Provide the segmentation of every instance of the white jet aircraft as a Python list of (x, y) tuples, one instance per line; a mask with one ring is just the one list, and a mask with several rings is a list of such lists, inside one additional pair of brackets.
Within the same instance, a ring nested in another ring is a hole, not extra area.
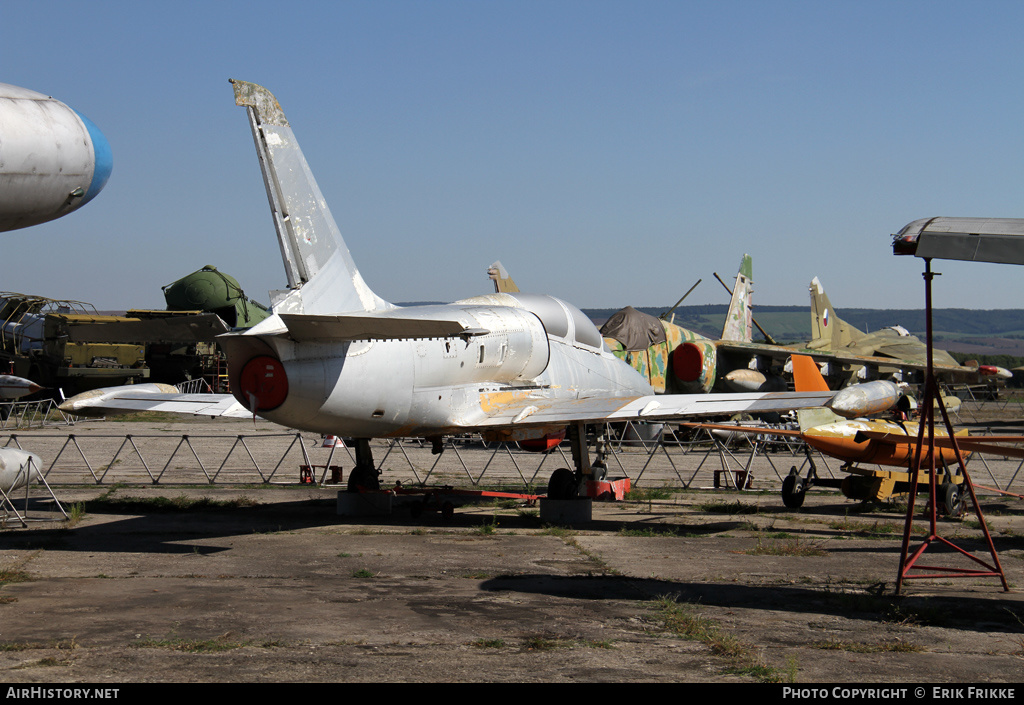
[(378, 488), (379, 478), (370, 451), (369, 438), (422, 437), (432, 440), (438, 453), (444, 436), (476, 431), (493, 440), (522, 440), (569, 431), (576, 470), (558, 469), (549, 482), (549, 497), (570, 498), (593, 472), (587, 451), (585, 424), (776, 411), (823, 406), (834, 396), (832, 392), (657, 395), (641, 375), (609, 351), (595, 325), (577, 308), (552, 296), (518, 293), (495, 293), (441, 305), (397, 307), (374, 293), (361, 277), (276, 98), (260, 85), (232, 80), (237, 105), (246, 107), (280, 245), (289, 288), (273, 296), (273, 315), (252, 328), (216, 337), (228, 358), (233, 397), (172, 395), (152, 384), (87, 393), (66, 401), (60, 408), (77, 415), (159, 409), (189, 413), (237, 415), (241, 410), (293, 428), (356, 439), (356, 466), (350, 474), (349, 487)]

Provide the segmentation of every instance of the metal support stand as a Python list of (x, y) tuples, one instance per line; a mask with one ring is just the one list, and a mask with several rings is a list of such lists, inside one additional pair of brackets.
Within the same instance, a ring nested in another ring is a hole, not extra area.
[[(926, 337), (927, 363), (924, 398), (920, 405), (921, 415), (915, 451), (910, 468), (910, 490), (899, 569), (895, 591), (898, 596), (904, 579), (951, 577), (999, 577), (1006, 592), (1009, 588), (958, 445), (934, 375), (933, 364), (931, 284), (933, 277), (929, 258), (925, 258)], [(994, 565), (989, 564), (938, 535), (937, 526), (937, 509), (939, 502), (936, 478), (936, 458), (934, 437), (934, 412), (936, 405), (940, 411), (963, 478), (985, 537)], [(930, 500), (928, 536), (908, 559), (908, 553), (923, 452), (927, 446)], [(972, 569), (922, 565), (916, 565), (918, 560), (933, 543), (947, 546), (982, 567)], [(914, 568), (931, 572), (923, 574), (909, 575)]]

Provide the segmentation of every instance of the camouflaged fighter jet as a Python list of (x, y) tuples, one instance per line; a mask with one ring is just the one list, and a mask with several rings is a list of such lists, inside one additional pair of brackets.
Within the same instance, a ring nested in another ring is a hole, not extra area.
[(785, 390), (788, 384), (782, 374), (794, 349), (776, 344), (752, 342), (752, 330), (756, 324), (752, 316), (752, 257), (748, 254), (743, 256), (733, 289), (721, 337), (712, 339), (677, 325), (665, 315), (657, 318), (628, 307), (611, 316), (601, 329), (606, 344), (612, 352), (632, 366), (648, 380), (657, 393), (768, 392)]
[[(831, 352), (835, 360), (857, 370), (859, 366), (873, 369), (869, 374), (859, 373), (860, 378), (868, 377), (895, 371), (923, 371), (927, 362), (927, 348), (925, 343), (901, 326), (895, 325), (870, 333), (863, 332), (841, 319), (835, 312), (819, 280), (816, 276), (809, 285), (811, 310), (812, 340), (805, 344), (810, 353)], [(938, 377), (955, 382), (976, 381), (1011, 378), (1013, 374), (1001, 367), (973, 364), (960, 365), (948, 352), (935, 349), (933, 353), (934, 370)]]
[(601, 464), (589, 462), (584, 424), (629, 419), (662, 420), (669, 418), (783, 410), (828, 405), (842, 397), (831, 392), (656, 396), (648, 381), (607, 349), (596, 327), (578, 308), (548, 295), (497, 292), (442, 305), (398, 307), (376, 295), (363, 279), (320, 192), (279, 103), (269, 91), (252, 83), (233, 81), (236, 104), (246, 108), (274, 220), (289, 288), (273, 295), (272, 316), (249, 329), (216, 337), (228, 357), (232, 396), (172, 394), (153, 385), (101, 390), (67, 400), (60, 408), (78, 415), (154, 410), (210, 415), (248, 413), (295, 428), (356, 439), (356, 465), (349, 477), (349, 488), (379, 488), (379, 476), (371, 455), (369, 438), (425, 436), (440, 450), (443, 436), (473, 431), (493, 440), (535, 439), (569, 430), (576, 470), (558, 469), (549, 482), (549, 497), (571, 498)]
[[(830, 382), (835, 387), (888, 377), (903, 381), (907, 372), (922, 372), (926, 366), (924, 343), (898, 325), (868, 335), (837, 317), (817, 277), (810, 285), (813, 340), (805, 344), (778, 345), (765, 334), (770, 343), (753, 342), (751, 332), (756, 323), (752, 316), (752, 269), (750, 255), (744, 255), (721, 336), (714, 340), (676, 325), (664, 316), (657, 318), (628, 307), (614, 314), (600, 330), (612, 352), (639, 371), (658, 393), (685, 393), (779, 391), (787, 389), (792, 367), (790, 359), (793, 354), (806, 355), (823, 365)], [(1012, 376), (1009, 371), (993, 366), (961, 365), (947, 353), (936, 350), (935, 369), (939, 377), (955, 382), (984, 381)], [(956, 402), (951, 396), (947, 407)]]

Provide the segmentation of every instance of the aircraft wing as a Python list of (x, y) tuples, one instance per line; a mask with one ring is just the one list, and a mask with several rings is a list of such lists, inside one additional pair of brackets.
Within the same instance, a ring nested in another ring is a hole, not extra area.
[[(1017, 458), (1024, 458), (1024, 448), (1015, 447), (1001, 444), (1024, 443), (1024, 436), (958, 436), (954, 438), (958, 447), (965, 452), (973, 452)], [(862, 436), (867, 439), (888, 443), (907, 445), (917, 443), (917, 435), (904, 436), (892, 433), (872, 431), (858, 431), (858, 436)], [(953, 444), (948, 435), (933, 437), (934, 446), (944, 448), (952, 448)]]
[[(926, 370), (927, 366), (926, 361), (922, 360), (866, 355), (832, 351), (828, 352), (798, 347), (790, 347), (757, 343), (745, 343), (726, 341), (719, 341), (716, 346), (718, 350), (728, 354), (761, 355), (780, 360), (784, 360), (795, 353), (813, 358), (817, 362), (834, 363), (849, 365)], [(972, 374), (978, 372), (975, 368), (956, 365), (946, 365), (935, 362), (934, 369), (936, 373), (951, 373)]]
[(834, 392), (778, 392), (774, 393), (678, 394), (654, 395), (635, 397), (594, 397), (581, 399), (548, 401), (537, 399), (495, 405), (484, 420), (470, 425), (483, 428), (499, 426), (536, 425), (552, 425), (581, 422), (606, 422), (636, 420), (661, 421), (696, 416), (713, 416), (746, 413), (782, 412), (800, 408), (821, 407), (834, 398)]
[[(522, 398), (506, 403), (492, 403), (483, 417), (466, 422), (465, 429), (565, 424), (580, 422), (599, 422), (637, 420), (663, 420), (686, 417), (728, 415), (739, 413), (764, 413), (823, 406), (836, 395), (832, 392), (772, 393), (654, 395), (635, 397), (594, 397), (572, 400), (551, 400)], [(167, 385), (139, 384), (85, 392), (63, 402), (59, 408), (66, 413), (82, 416), (156, 411), (194, 415), (249, 418), (253, 415), (230, 395), (218, 394), (182, 394)]]

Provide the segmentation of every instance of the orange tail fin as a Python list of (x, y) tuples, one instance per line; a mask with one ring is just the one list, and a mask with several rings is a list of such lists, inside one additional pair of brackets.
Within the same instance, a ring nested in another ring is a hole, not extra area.
[(802, 355), (791, 355), (795, 391), (803, 392), (830, 391), (817, 365), (812, 358)]

